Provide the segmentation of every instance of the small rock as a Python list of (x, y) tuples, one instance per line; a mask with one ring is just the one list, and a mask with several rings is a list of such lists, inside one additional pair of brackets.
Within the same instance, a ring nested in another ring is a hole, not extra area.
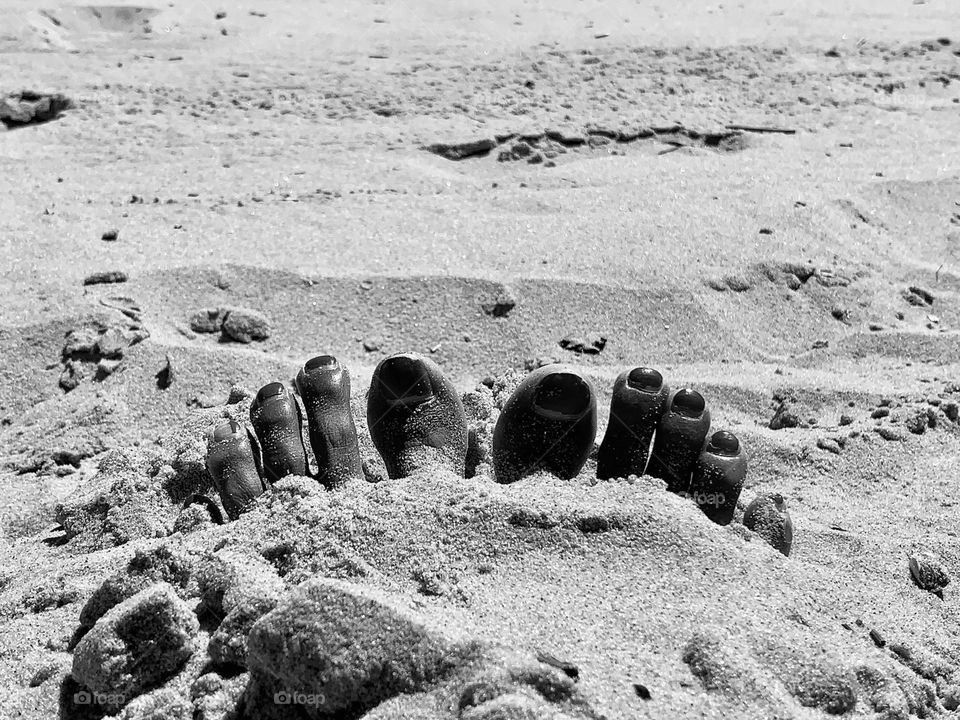
[(878, 407), (871, 412), (871, 419), (879, 419), (890, 415), (890, 411), (889, 407)]
[(124, 272), (115, 270), (113, 271), (106, 271), (96, 272), (89, 275), (83, 280), (83, 285), (86, 286), (101, 284), (105, 284), (122, 283), (127, 281), (129, 276)]
[(94, 693), (101, 693), (109, 699), (104, 709), (112, 714), (145, 690), (173, 676), (194, 652), (193, 639), (199, 631), (199, 624), (190, 607), (177, 596), (172, 587), (165, 583), (157, 583), (112, 608), (76, 645), (71, 676)]
[(644, 700), (651, 700), (651, 694), (649, 690), (645, 685), (638, 683), (634, 683), (633, 686), (636, 695)]
[(941, 594), (943, 589), (950, 583), (950, 578), (946, 570), (936, 557), (929, 553), (923, 553), (909, 557), (908, 565), (912, 577), (917, 586), (922, 589), (935, 594)]
[(841, 448), (837, 440), (827, 437), (818, 438), (817, 443), (818, 448), (825, 450), (834, 454), (840, 454)]
[(871, 322), (868, 326), (870, 331), (875, 332), (881, 331), (885, 328), (882, 324), (875, 322)]
[(221, 308), (206, 308), (195, 313), (189, 320), (191, 330), (198, 333), (213, 333), (221, 331), (222, 326), (225, 313), (225, 309)]
[(164, 390), (168, 389), (173, 382), (174, 378), (174, 373), (171, 360), (169, 354), (167, 354), (163, 365), (155, 376), (156, 384), (158, 389)]
[(788, 288), (795, 291), (800, 289), (803, 284), (801, 280), (794, 274), (788, 274), (785, 281)]
[(256, 718), (275, 708), (275, 693), (298, 692), (317, 698), (311, 709), (311, 717), (344, 716), (358, 717), (385, 701), (400, 694), (412, 694), (426, 690), (461, 667), (476, 661), (479, 645), (447, 634), (451, 627), (439, 628), (427, 623), (400, 601), (377, 590), (317, 577), (301, 584), (274, 610), (262, 617), (253, 627), (247, 639), (250, 680), (246, 696), (248, 713)]
[(953, 401), (948, 401), (942, 405), (944, 413), (949, 420), (956, 422), (960, 416), (960, 405)]
[(907, 435), (902, 429), (886, 426), (882, 426), (875, 429), (882, 439), (889, 441), (898, 441), (902, 442), (907, 440)]
[(924, 433), (928, 426), (929, 419), (925, 408), (913, 414), (906, 418), (904, 423), (906, 427), (911, 433), (919, 435)]
[(846, 413), (842, 413), (839, 419), (839, 426), (846, 426), (852, 424), (854, 421), (854, 417), (851, 415)]
[(770, 429), (777, 430), (785, 428), (794, 428), (799, 426), (800, 420), (798, 416), (792, 409), (788, 403), (782, 402), (775, 412), (769, 423)]
[(476, 156), (485, 155), (495, 148), (497, 144), (495, 140), (491, 138), (482, 138), (480, 139), (451, 143), (436, 143), (425, 147), (426, 150), (452, 161), (457, 161)]
[(598, 335), (583, 338), (574, 336), (567, 336), (560, 340), (558, 344), (564, 349), (580, 354), (599, 354), (605, 347), (607, 340), (604, 336)]
[(879, 631), (875, 629), (871, 629), (869, 634), (871, 639), (877, 647), (881, 648), (885, 646), (886, 642), (883, 636)]
[(784, 498), (779, 494), (764, 494), (757, 497), (745, 510), (743, 520), (744, 526), (758, 534), (772, 546), (783, 554), (789, 556), (792, 547), (793, 533), (793, 525)]
[(231, 385), (228, 395), (227, 404), (230, 405), (236, 404), (253, 397), (253, 393), (245, 386), (238, 384)]
[(114, 241), (118, 240), (119, 234), (119, 230), (115, 229), (110, 229), (103, 233), (101, 237), (102, 241)]
[(0, 100), (0, 122), (7, 127), (16, 127), (46, 122), (58, 118), (63, 111), (73, 107), (73, 102), (63, 94), (50, 94), (31, 91), (23, 91), (18, 93), (11, 94)]
[(362, 346), (366, 352), (375, 352), (379, 350), (379, 346), (377, 342), (372, 340), (364, 340)]
[(98, 380), (101, 380), (113, 374), (113, 373), (121, 364), (123, 360), (117, 359), (102, 358), (97, 364), (97, 376)]
[(64, 364), (64, 368), (60, 376), (58, 384), (65, 392), (69, 392), (77, 387), (85, 376), (82, 363), (71, 359), (67, 359)]
[(237, 342), (248, 343), (267, 339), (270, 335), (271, 330), (269, 320), (260, 312), (244, 308), (230, 308), (225, 315), (221, 329), (223, 337)]
[(226, 11), (221, 10), (217, 10), (215, 14), (215, 19), (219, 20), (225, 18), (227, 15)]
[(485, 314), (497, 318), (502, 318), (507, 317), (517, 304), (516, 299), (509, 290), (504, 288), (491, 297), (483, 298), (480, 303), (481, 308)]
[(922, 299), (925, 304), (932, 305), (935, 299), (934, 295), (928, 291), (918, 286), (910, 286), (907, 291)]

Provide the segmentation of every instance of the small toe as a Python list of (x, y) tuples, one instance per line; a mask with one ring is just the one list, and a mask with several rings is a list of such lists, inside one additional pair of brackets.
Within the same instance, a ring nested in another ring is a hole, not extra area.
[(531, 372), (506, 402), (495, 426), (493, 440), (493, 463), (496, 480), (501, 483), (512, 483), (539, 469), (545, 469), (563, 479), (573, 478), (580, 472), (593, 447), (597, 426), (596, 395), (591, 383), (576, 370), (550, 365)]
[(408, 353), (389, 356), (380, 362), (374, 372), (368, 397), (367, 417), (370, 434), (391, 478), (408, 476), (418, 468), (439, 462), (460, 476), (464, 476), (468, 441), (467, 420), (459, 393), (434, 362), (420, 355)]
[(288, 475), (298, 475), (303, 476), (307, 474), (306, 454), (301, 434), (301, 418), (299, 405), (292, 393), (281, 382), (273, 382), (261, 387), (250, 407), (250, 420), (261, 446), (265, 480), (272, 483)]
[(307, 361), (297, 375), (296, 384), (302, 399), (307, 417), (310, 441), (318, 467), (318, 480), (328, 488), (338, 487), (352, 479), (363, 477), (356, 428), (350, 408), (351, 388), (349, 372), (332, 355), (319, 355)]
[(718, 431), (713, 434), (698, 459), (694, 469), (690, 487), (690, 496), (710, 519), (719, 524), (726, 525), (731, 522), (747, 474), (747, 457), (736, 435), (727, 431)]
[(647, 465), (651, 442), (666, 405), (669, 389), (664, 383), (662, 375), (654, 368), (638, 367), (620, 374), (614, 384), (608, 425), (598, 452), (597, 478), (604, 479), (644, 474)]
[(684, 388), (674, 392), (668, 399), (665, 411), (658, 425), (646, 474), (666, 480), (668, 490), (679, 493), (689, 491), (692, 470), (703, 447), (710, 425), (710, 414), (702, 395), (694, 389)]
[(235, 520), (258, 497), (263, 493), (266, 487), (260, 475), (252, 441), (248, 431), (232, 420), (215, 427), (208, 437), (208, 450), (206, 458), (206, 465), (220, 496), (222, 504), (230, 519)]

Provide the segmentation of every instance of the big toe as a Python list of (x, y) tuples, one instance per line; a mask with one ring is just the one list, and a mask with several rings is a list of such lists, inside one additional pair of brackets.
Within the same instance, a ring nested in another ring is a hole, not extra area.
[(598, 452), (597, 477), (603, 479), (644, 474), (647, 465), (651, 441), (664, 410), (670, 389), (664, 384), (662, 375), (656, 370), (648, 367), (637, 367), (620, 374), (614, 384), (608, 425)]
[(672, 393), (667, 402), (666, 409), (658, 425), (646, 474), (663, 479), (667, 482), (667, 488), (673, 492), (688, 492), (693, 468), (703, 447), (710, 425), (710, 414), (702, 395), (694, 389), (684, 388)]
[(558, 366), (545, 366), (530, 373), (506, 402), (495, 427), (493, 439), (493, 463), (497, 482), (510, 484), (541, 468), (565, 479), (577, 476), (592, 449), (596, 433), (596, 398), (594, 389), (588, 380), (575, 370)]
[(351, 386), (349, 372), (333, 355), (321, 355), (308, 360), (299, 372), (296, 381), (304, 406), (307, 417), (310, 441), (318, 467), (318, 480), (329, 488), (337, 487), (350, 480), (362, 477), (362, 469), (356, 428), (351, 412)]
[(464, 476), (468, 439), (466, 415), (458, 392), (434, 362), (420, 355), (409, 353), (389, 356), (380, 362), (374, 372), (368, 397), (367, 418), (371, 437), (384, 462), (390, 477), (405, 477), (421, 467), (438, 462), (459, 475)]
[(714, 433), (700, 455), (694, 467), (690, 488), (691, 497), (709, 518), (720, 525), (728, 525), (731, 521), (747, 474), (747, 459), (741, 443), (735, 435), (727, 431), (719, 431)]
[(302, 439), (300, 409), (293, 394), (280, 382), (271, 382), (260, 389), (250, 407), (251, 423), (261, 446), (264, 474), (267, 481), (272, 483), (287, 475), (307, 475), (306, 454)]
[(206, 459), (206, 465), (220, 496), (224, 508), (231, 520), (235, 520), (258, 497), (264, 492), (265, 486), (259, 472), (253, 446), (248, 431), (237, 423), (231, 420), (216, 427), (208, 434), (208, 449)]

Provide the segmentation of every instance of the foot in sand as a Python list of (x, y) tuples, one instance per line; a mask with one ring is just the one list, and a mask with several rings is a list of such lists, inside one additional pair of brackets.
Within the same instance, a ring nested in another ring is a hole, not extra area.
[[(746, 474), (746, 458), (736, 436), (726, 431), (715, 432), (707, 443), (711, 417), (703, 396), (688, 387), (671, 392), (658, 371), (643, 366), (623, 372), (615, 382), (608, 427), (597, 456), (597, 476), (602, 479), (648, 474), (665, 480), (670, 491), (692, 497), (709, 518), (722, 525), (731, 522)], [(468, 445), (467, 421), (460, 395), (434, 362), (417, 354), (397, 354), (383, 359), (374, 371), (367, 403), (367, 419), (371, 437), (391, 478), (406, 477), (418, 469), (438, 464), (463, 477)], [(542, 469), (566, 480), (578, 476), (593, 450), (597, 429), (597, 395), (590, 381), (574, 368), (550, 364), (527, 375), (504, 405), (493, 432), (493, 470), (496, 481), (507, 485)], [(282, 383), (272, 382), (260, 389), (249, 410), (255, 438), (231, 421), (211, 432), (207, 464), (230, 518), (236, 518), (268, 485), (287, 475), (308, 475), (308, 461), (301, 433), (301, 414), (295, 397)], [(330, 354), (309, 359), (295, 380), (306, 411), (310, 442), (318, 466), (317, 479), (330, 490), (363, 476), (356, 429), (350, 410), (350, 373)]]
[[(414, 354), (397, 354), (384, 359), (375, 370), (368, 398), (368, 428), (391, 478), (408, 476), (420, 467), (438, 463), (463, 476), (465, 469), (468, 430), (465, 413), (458, 393), (434, 362)], [(306, 451), (301, 432), (301, 414), (295, 397), (282, 383), (272, 382), (260, 389), (250, 408), (250, 419), (256, 435), (251, 436), (233, 420), (216, 427), (208, 437), (207, 466), (229, 517), (234, 519), (272, 483), (287, 475), (309, 475)], [(318, 467), (316, 479), (330, 490), (363, 476), (355, 423), (350, 411), (350, 375), (334, 356), (320, 355), (304, 363), (295, 381), (305, 409), (310, 443)]]
[[(732, 519), (746, 474), (746, 458), (737, 438), (731, 432), (719, 431), (706, 443), (711, 418), (704, 399), (697, 391), (687, 388), (671, 392), (658, 371), (644, 366), (620, 373), (614, 385), (608, 426), (597, 455), (597, 477), (603, 479), (647, 474), (665, 480), (670, 491), (691, 497), (714, 522), (727, 525)], [(596, 396), (591, 383), (575, 369), (551, 364), (529, 373), (506, 403), (494, 430), (493, 446), (494, 470), (498, 483), (512, 483), (535, 471), (546, 470), (565, 479), (578, 475), (593, 449), (597, 426)]]

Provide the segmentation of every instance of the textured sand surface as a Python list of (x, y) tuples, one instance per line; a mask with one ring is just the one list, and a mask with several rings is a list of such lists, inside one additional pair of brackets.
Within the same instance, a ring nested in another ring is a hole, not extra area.
[[(0, 133), (0, 717), (185, 717), (226, 718), (238, 706), (251, 716), (408, 718), (671, 717), (815, 718), (830, 714), (887, 718), (950, 716), (960, 703), (957, 601), (953, 584), (938, 597), (912, 582), (907, 558), (931, 552), (950, 575), (958, 569), (956, 466), (960, 451), (960, 7), (946, 0), (866, 2), (489, 2), (235, 2), (83, 7), (0, 0), (0, 95), (27, 90), (65, 94), (76, 104), (55, 121)], [(772, 491), (786, 497), (795, 525), (794, 552), (786, 559), (736, 523), (721, 529), (650, 478), (597, 483), (593, 460), (573, 482), (538, 476), (510, 486), (434, 473), (326, 493), (292, 479), (234, 524), (210, 527), (177, 507), (190, 493), (211, 491), (203, 469), (203, 432), (217, 417), (244, 415), (246, 389), (289, 378), (312, 355), (332, 353), (351, 369), (362, 452), (375, 455), (363, 419), (371, 372), (385, 355), (406, 350), (429, 354), (462, 390), (554, 358), (580, 366), (599, 389), (601, 439), (615, 376), (635, 364), (657, 367), (672, 386), (691, 385), (707, 397), (715, 428), (735, 431), (751, 455), (744, 500)], [(265, 709), (266, 670), (330, 660), (340, 673), (323, 703)], [(375, 650), (319, 659), (308, 643), (276, 650), (299, 606), (323, 600), (365, 608), (359, 620), (332, 611), (305, 629)], [(178, 625), (167, 674), (143, 677), (126, 627), (142, 615)], [(190, 329), (197, 312), (229, 308), (235, 334), (265, 327), (267, 337), (244, 343)], [(264, 564), (269, 579), (239, 580), (210, 557), (226, 547)], [(249, 666), (209, 672), (207, 652), (244, 659), (249, 624), (279, 602), (280, 610), (254, 632)], [(82, 679), (125, 696), (85, 707), (59, 701), (83, 690)], [(134, 571), (127, 564), (151, 552), (189, 557), (177, 569)], [(599, 355), (570, 353), (561, 339), (607, 340)], [(576, 665), (577, 681), (535, 660), (539, 652)], [(396, 674), (378, 686), (374, 666), (387, 658)], [(125, 282), (84, 285), (91, 274), (114, 272)], [(219, 582), (239, 589), (231, 601), (209, 595)], [(219, 628), (209, 615), (211, 603), (231, 619)], [(374, 644), (378, 622), (396, 630)], [(465, 702), (480, 686), (491, 701)], [(795, 421), (772, 430), (774, 415)]]

